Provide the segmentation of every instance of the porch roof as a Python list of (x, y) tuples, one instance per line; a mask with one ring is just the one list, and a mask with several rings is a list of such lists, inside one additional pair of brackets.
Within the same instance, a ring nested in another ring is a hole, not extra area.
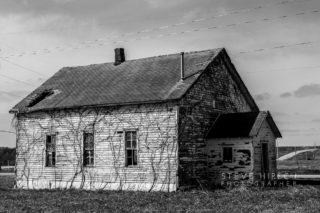
[(269, 111), (265, 111), (267, 112), (261, 111), (263, 112), (249, 112), (235, 113), (221, 114), (216, 120), (208, 132), (207, 138), (226, 138), (247, 137), (251, 137), (257, 135), (264, 120), (266, 120), (268, 123), (276, 138), (282, 137), (280, 132), (273, 119)]

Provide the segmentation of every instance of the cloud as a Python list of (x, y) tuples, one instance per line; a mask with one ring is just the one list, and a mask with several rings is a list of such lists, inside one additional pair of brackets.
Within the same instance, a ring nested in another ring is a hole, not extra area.
[(307, 84), (309, 85), (305, 85), (301, 87), (295, 91), (294, 92), (295, 97), (301, 98), (306, 97), (315, 96), (320, 95), (320, 84)]
[(154, 8), (165, 7), (171, 7), (176, 5), (179, 4), (183, 3), (186, 0), (171, 0), (167, 1), (161, 0), (163, 1), (155, 0), (145, 0), (146, 3), (150, 5), (150, 6)]
[(297, 133), (302, 131), (299, 129), (282, 129), (282, 132), (293, 133)]
[(258, 94), (254, 96), (254, 99), (257, 101), (264, 101), (270, 99), (271, 95), (268, 93), (261, 93), (263, 94)]
[(292, 93), (288, 92), (285, 92), (279, 95), (281, 96), (279, 97), (283, 98), (287, 98), (292, 96)]
[(320, 118), (315, 118), (317, 119), (313, 119), (312, 122), (320, 123)]
[(279, 117), (285, 117), (290, 115), (288, 113), (275, 111), (276, 112), (271, 112), (272, 115)]

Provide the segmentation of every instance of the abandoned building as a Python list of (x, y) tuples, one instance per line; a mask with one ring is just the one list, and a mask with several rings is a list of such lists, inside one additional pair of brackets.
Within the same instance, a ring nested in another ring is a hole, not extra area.
[(156, 191), (174, 191), (182, 187), (199, 185), (206, 186), (216, 183), (223, 172), (248, 172), (256, 174), (276, 170), (276, 161), (275, 140), (281, 135), (269, 112), (261, 112), (238, 74), (225, 49), (216, 49), (194, 52), (174, 54), (133, 60), (125, 60), (124, 48), (116, 48), (114, 62), (84, 66), (63, 68), (10, 110), (15, 115), (17, 134), (16, 183), (18, 188), (40, 189), (45, 188), (67, 188)]

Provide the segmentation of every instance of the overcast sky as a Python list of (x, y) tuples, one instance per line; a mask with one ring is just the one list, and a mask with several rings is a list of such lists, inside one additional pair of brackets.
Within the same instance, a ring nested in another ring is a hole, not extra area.
[[(13, 130), (10, 125), (12, 116), (8, 114), (9, 109), (62, 67), (110, 62), (114, 60), (114, 47), (125, 47), (127, 60), (158, 55), (215, 48), (225, 47), (237, 69), (261, 110), (270, 110), (283, 135), (283, 139), (279, 140), (279, 145), (320, 145), (320, 38), (320, 0), (314, 0), (196, 0), (120, 0), (114, 1), (98, 0), (0, 0), (0, 130)], [(15, 147), (15, 137), (12, 133), (0, 133), (0, 146)]]

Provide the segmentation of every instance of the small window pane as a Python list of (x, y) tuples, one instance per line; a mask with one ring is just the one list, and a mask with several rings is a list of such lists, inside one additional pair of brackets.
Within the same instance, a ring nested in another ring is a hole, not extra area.
[(55, 165), (55, 152), (52, 152), (52, 165)]
[(135, 148), (136, 150), (137, 145), (136, 140), (133, 140), (132, 143), (132, 148)]
[(128, 158), (132, 158), (132, 150), (127, 150), (127, 154)]
[(125, 132), (125, 140), (127, 141), (131, 141), (131, 132)]
[(133, 165), (137, 165), (137, 150), (133, 150)]
[(232, 147), (224, 147), (223, 150), (223, 161), (226, 162), (232, 162), (233, 160), (233, 158), (232, 153), (233, 155)]
[(85, 132), (83, 136), (83, 165), (86, 166), (90, 166), (94, 165), (94, 135), (93, 133), (89, 133)]
[(133, 137), (131, 137), (132, 141), (136, 141), (136, 132), (131, 132), (131, 136)]
[(126, 141), (126, 148), (131, 148), (131, 141), (129, 140), (130, 141)]
[(55, 166), (55, 157), (56, 153), (55, 152), (56, 140), (56, 136), (54, 135), (46, 135), (46, 156), (45, 161), (46, 159), (45, 165), (46, 167), (50, 167)]
[(47, 135), (46, 138), (47, 145), (48, 144), (52, 143), (51, 142), (51, 135)]

